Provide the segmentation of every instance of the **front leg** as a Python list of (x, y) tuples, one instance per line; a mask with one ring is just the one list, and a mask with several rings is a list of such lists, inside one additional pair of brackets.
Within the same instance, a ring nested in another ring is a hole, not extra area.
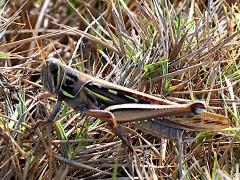
[(54, 122), (56, 117), (60, 112), (62, 108), (62, 103), (63, 99), (64, 99), (62, 95), (59, 95), (57, 99), (57, 100), (56, 104), (55, 104), (52, 112), (48, 115), (47, 120), (48, 121), (44, 120), (41, 120), (37, 121), (35, 126), (37, 125), (44, 124), (52, 122)]
[(55, 120), (56, 116), (60, 113), (62, 106), (62, 100), (59, 98), (58, 97), (56, 104), (54, 106), (53, 110), (50, 114), (47, 119), (47, 121), (51, 122)]
[(60, 96), (58, 96), (56, 104), (54, 106), (53, 110), (47, 118), (47, 122), (46, 120), (38, 120), (31, 129), (31, 131), (26, 135), (27, 136), (23, 138), (25, 139), (29, 139), (29, 137), (33, 135), (37, 127), (54, 122), (54, 121), (56, 117), (59, 113), (61, 110), (61, 104), (63, 100), (63, 98), (60, 94)]

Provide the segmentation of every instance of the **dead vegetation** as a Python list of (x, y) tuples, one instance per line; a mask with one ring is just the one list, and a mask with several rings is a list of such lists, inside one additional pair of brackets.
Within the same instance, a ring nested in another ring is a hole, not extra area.
[[(220, 0), (205, 3), (201, 0), (197, 1), (163, 1), (149, 0), (125, 1), (121, 0), (113, 1), (84, 1), (80, 0), (52, 1), (1, 1), (0, 50), (1, 76), (0, 87), (0, 179), (78, 179), (131, 179), (177, 179), (222, 179), (239, 178), (239, 159), (240, 155), (239, 140), (239, 33), (239, 4), (234, 4), (228, 1)], [(54, 57), (62, 60), (67, 64), (83, 72), (124, 86), (151, 94), (162, 95), (168, 98), (172, 97), (193, 100), (205, 101), (209, 111), (214, 112), (228, 116), (232, 122), (231, 127), (218, 133), (194, 133), (184, 132), (188, 136), (197, 137), (196, 141), (190, 141), (178, 143), (160, 138), (132, 127), (128, 124), (124, 125), (134, 147), (135, 153), (129, 153), (111, 131), (111, 125), (72, 111), (65, 105), (55, 125), (37, 129), (35, 135), (28, 141), (23, 140), (24, 135), (28, 134), (33, 124), (38, 120), (45, 120), (47, 113), (51, 110), (56, 99), (52, 97), (46, 98), (42, 92), (42, 87), (40, 77), (40, 69), (42, 58), (36, 40), (40, 44), (46, 58)]]

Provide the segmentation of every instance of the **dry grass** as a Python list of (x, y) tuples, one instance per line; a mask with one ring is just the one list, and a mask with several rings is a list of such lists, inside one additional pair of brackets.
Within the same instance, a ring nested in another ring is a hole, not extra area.
[[(0, 57), (1, 69), (0, 86), (1, 99), (0, 108), (0, 179), (76, 179), (128, 179), (132, 178), (147, 179), (238, 179), (240, 154), (239, 141), (239, 102), (239, 43), (239, 29), (240, 23), (239, 4), (233, 4), (223, 0), (217, 0), (206, 5), (200, 0), (196, 4), (189, 1), (174, 1), (174, 5), (167, 1), (146, 0), (130, 1), (84, 1), (80, 0), (52, 1), (29, 1), (25, 3), (18, 1), (1, 2), (1, 21), (0, 30), (1, 34)], [(119, 140), (111, 131), (110, 125), (89, 118), (72, 111), (65, 105), (56, 125), (38, 129), (30, 141), (26, 142), (22, 138), (30, 131), (31, 127), (36, 121), (45, 119), (47, 112), (51, 111), (55, 101), (55, 97), (47, 98), (43, 95), (40, 77), (41, 56), (35, 40), (42, 44), (46, 58), (54, 57), (63, 59), (66, 63), (84, 72), (133, 89), (137, 89), (146, 93), (195, 100), (204, 100), (210, 111), (228, 116), (232, 121), (232, 127), (218, 133), (194, 133), (184, 132), (188, 136), (198, 137), (195, 141), (178, 143), (166, 140), (126, 125), (130, 137), (135, 150), (134, 154), (127, 152)]]

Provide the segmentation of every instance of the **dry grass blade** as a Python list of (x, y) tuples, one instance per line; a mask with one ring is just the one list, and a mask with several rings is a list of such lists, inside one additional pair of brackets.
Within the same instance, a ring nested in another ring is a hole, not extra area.
[(52, 37), (58, 38), (56, 37), (59, 36), (59, 35), (73, 31), (74, 31), (74, 28), (70, 28), (72, 29), (67, 30), (54, 33), (50, 33), (46, 35), (41, 35), (34, 37), (32, 37), (24, 39), (17, 41), (16, 41), (9, 43), (1, 45), (0, 46), (0, 50), (3, 50), (10, 49), (19, 45), (34, 41), (35, 39), (40, 40), (41, 40)]

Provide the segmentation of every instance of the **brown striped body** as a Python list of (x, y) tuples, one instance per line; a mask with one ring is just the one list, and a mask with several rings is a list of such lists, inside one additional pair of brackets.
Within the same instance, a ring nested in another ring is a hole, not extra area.
[(49, 60), (43, 65), (42, 72), (42, 81), (45, 88), (50, 92), (58, 96), (59, 97), (75, 110), (79, 110), (85, 114), (100, 118), (104, 120), (108, 120), (112, 118), (112, 114), (118, 123), (122, 123), (157, 119), (162, 124), (173, 128), (180, 129), (198, 131), (218, 131), (229, 126), (230, 122), (229, 119), (222, 115), (206, 112), (204, 105), (202, 103), (196, 102), (185, 104), (180, 104), (167, 100), (124, 87), (79, 72), (71, 68), (56, 60)]

